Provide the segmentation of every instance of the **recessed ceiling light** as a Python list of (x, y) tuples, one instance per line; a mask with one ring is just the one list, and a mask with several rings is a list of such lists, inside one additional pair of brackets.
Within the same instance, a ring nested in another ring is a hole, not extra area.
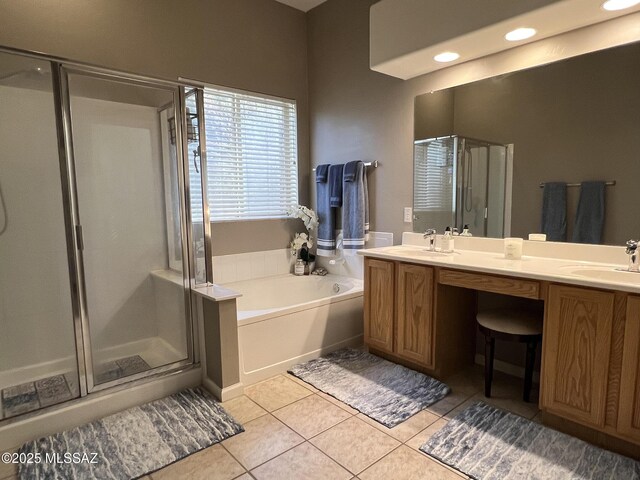
[(444, 63), (453, 61), (457, 60), (460, 56), (458, 53), (454, 52), (444, 52), (434, 56), (434, 60), (438, 62)]
[(534, 36), (538, 32), (534, 28), (524, 27), (522, 28), (518, 28), (509, 32), (505, 35), (505, 39), (509, 41), (518, 41), (526, 39)]
[(602, 8), (608, 11), (615, 11), (624, 9), (632, 7), (639, 4), (640, 0), (608, 0), (602, 4)]

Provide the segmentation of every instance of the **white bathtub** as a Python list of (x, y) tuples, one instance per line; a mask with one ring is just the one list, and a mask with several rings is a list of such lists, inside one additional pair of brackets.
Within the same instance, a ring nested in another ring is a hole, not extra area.
[(230, 283), (224, 285), (243, 294), (237, 301), (238, 329), (241, 382), (245, 385), (252, 384), (287, 370), (290, 366), (316, 357), (341, 347), (360, 345), (363, 339), (363, 284), (361, 280), (334, 275), (298, 277), (288, 274)]

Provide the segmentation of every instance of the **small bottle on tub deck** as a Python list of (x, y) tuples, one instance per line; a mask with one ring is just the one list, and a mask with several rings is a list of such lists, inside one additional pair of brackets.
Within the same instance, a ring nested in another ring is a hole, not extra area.
[(294, 274), (298, 276), (303, 276), (305, 272), (305, 262), (300, 257), (298, 260), (297, 258), (294, 268)]

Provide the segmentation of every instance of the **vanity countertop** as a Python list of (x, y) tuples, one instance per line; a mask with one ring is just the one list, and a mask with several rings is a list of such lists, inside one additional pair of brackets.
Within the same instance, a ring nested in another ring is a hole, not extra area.
[(521, 260), (507, 260), (502, 253), (494, 251), (485, 251), (465, 249), (456, 249), (453, 253), (429, 252), (424, 246), (414, 245), (400, 245), (396, 246), (359, 250), (358, 254), (368, 257), (408, 262), (455, 269), (556, 282), (603, 289), (640, 293), (640, 273), (616, 270), (626, 268), (625, 264), (613, 264), (597, 262), (582, 261), (571, 259), (523, 255)]

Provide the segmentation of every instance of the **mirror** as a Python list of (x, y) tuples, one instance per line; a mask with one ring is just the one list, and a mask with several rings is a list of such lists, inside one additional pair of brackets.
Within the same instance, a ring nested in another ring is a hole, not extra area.
[[(539, 233), (541, 229), (544, 183), (566, 182), (566, 239), (571, 242), (581, 190), (580, 183), (587, 181), (604, 181), (604, 222), (599, 244), (623, 245), (628, 239), (640, 237), (640, 216), (638, 212), (640, 173), (640, 44), (632, 44), (584, 55), (548, 65), (507, 74), (416, 97), (414, 113), (414, 232), (424, 232), (426, 228), (436, 228), (440, 234), (448, 224), (460, 229), (467, 223), (473, 235), (494, 237), (513, 236), (527, 238), (529, 233)], [(590, 216), (595, 208), (586, 208), (582, 210)]]

